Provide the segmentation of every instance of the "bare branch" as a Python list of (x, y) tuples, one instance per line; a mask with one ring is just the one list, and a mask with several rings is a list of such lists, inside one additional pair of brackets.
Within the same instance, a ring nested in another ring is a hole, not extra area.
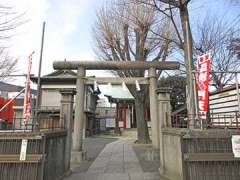
[(9, 7), (2, 5), (0, 5), (0, 80), (2, 81), (7, 79), (10, 74), (16, 71), (17, 59), (10, 56), (8, 52), (8, 50), (6, 46), (7, 40), (9, 40), (15, 33), (16, 28), (25, 23), (22, 18), (24, 14), (25, 13), (19, 13), (15, 12), (13, 7)]
[[(135, 0), (122, 0), (115, 3), (111, 4), (100, 9), (97, 13), (97, 20), (95, 26), (93, 30), (94, 34), (94, 38), (96, 41), (96, 46), (95, 50), (98, 56), (106, 60), (125, 61), (135, 61), (158, 60), (166, 59), (168, 54), (173, 42), (171, 36), (174, 36), (173, 30), (167, 19), (163, 18), (161, 22), (158, 21), (157, 13), (155, 7), (139, 3)], [(143, 71), (124, 72), (126, 76), (144, 76), (145, 72)]]
[[(198, 32), (199, 36), (195, 41), (195, 46), (194, 44), (195, 49), (198, 53), (211, 52), (212, 65), (211, 66), (213, 71), (234, 71), (240, 69), (240, 63), (238, 55), (236, 52), (236, 47), (234, 47), (232, 43), (234, 40), (239, 38), (239, 26), (229, 21), (229, 19), (225, 20), (224, 17), (218, 17), (212, 16), (211, 18), (208, 14), (204, 21), (198, 26)], [(222, 74), (212, 73), (211, 79), (216, 89), (222, 89), (226, 85), (234, 78), (233, 74), (223, 73)], [(237, 22), (235, 19), (233, 21)]]

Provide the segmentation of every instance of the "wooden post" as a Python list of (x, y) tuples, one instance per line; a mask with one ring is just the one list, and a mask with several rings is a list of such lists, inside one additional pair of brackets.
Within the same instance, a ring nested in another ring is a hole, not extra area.
[(65, 173), (68, 173), (70, 169), (71, 152), (72, 140), (72, 129), (71, 125), (73, 121), (73, 106), (74, 100), (75, 90), (71, 89), (62, 89), (61, 91), (60, 89), (61, 97), (60, 116), (60, 127), (65, 129), (67, 130), (67, 134), (65, 148)]
[(152, 137), (152, 144), (154, 148), (159, 149), (159, 140), (158, 131), (159, 126), (158, 119), (158, 109), (157, 98), (156, 94), (157, 84), (156, 69), (154, 68), (150, 68), (148, 72), (149, 80), (149, 90), (150, 108), (150, 117), (151, 121)]
[(77, 91), (75, 103), (75, 109), (74, 126), (73, 141), (72, 154), (71, 161), (75, 163), (80, 163), (82, 160), (84, 154), (83, 153), (83, 127), (85, 118), (84, 115), (84, 101), (85, 89), (84, 84), (85, 70), (83, 67), (79, 67), (77, 73), (77, 78), (76, 89)]
[(127, 111), (125, 110), (127, 110), (125, 104), (123, 107), (123, 128), (126, 129), (126, 122), (127, 116), (126, 115)]
[(116, 129), (120, 128), (119, 127), (119, 106), (117, 102), (116, 109)]

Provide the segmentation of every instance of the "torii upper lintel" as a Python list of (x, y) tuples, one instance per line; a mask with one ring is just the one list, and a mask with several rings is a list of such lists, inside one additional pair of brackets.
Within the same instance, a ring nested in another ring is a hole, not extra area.
[(82, 67), (87, 70), (135, 70), (133, 69), (146, 70), (152, 68), (154, 68), (158, 70), (174, 70), (179, 69), (180, 65), (180, 63), (176, 61), (167, 61), (163, 62), (159, 61), (55, 61), (53, 64), (54, 69), (67, 69), (76, 70), (80, 67)]

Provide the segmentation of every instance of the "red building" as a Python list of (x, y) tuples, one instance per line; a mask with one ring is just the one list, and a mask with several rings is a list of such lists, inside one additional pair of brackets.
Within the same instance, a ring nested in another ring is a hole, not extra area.
[[(16, 102), (15, 100), (13, 101), (5, 108), (1, 111), (0, 112), (0, 119), (5, 121), (7, 124), (8, 122), (8, 124), (13, 122), (14, 113), (13, 108), (14, 105), (15, 107)], [(2, 97), (0, 97), (0, 109), (6, 104), (10, 101), (10, 99), (6, 99)]]
[[(108, 86), (100, 86), (100, 91), (108, 98), (109, 102), (116, 105), (115, 108), (116, 108), (115, 113), (115, 127), (118, 128), (128, 129), (137, 127), (137, 125), (135, 113), (135, 109), (134, 98), (131, 94), (128, 89), (124, 89), (121, 85), (110, 85), (112, 86), (106, 85)], [(145, 119), (150, 122), (150, 113), (149, 106), (146, 105), (145, 112)], [(148, 126), (151, 126), (148, 122)]]
[[(7, 124), (11, 124), (15, 123), (16, 118), (22, 118), (22, 111), (24, 95), (24, 90), (22, 94), (21, 94), (7, 106), (0, 113), (0, 119), (4, 120)], [(6, 83), (4, 82), (0, 82), (0, 109), (6, 105), (9, 101), (21, 92), (24, 88), (23, 86), (19, 86), (11, 84)], [(31, 89), (31, 97), (37, 96), (36, 95), (36, 90)]]

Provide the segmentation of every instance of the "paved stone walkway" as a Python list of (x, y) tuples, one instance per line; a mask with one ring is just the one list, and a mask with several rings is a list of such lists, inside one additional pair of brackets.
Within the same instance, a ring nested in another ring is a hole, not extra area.
[(143, 172), (135, 153), (131, 146), (132, 141), (128, 140), (118, 140), (107, 145), (106, 146), (92, 164), (89, 168), (87, 172), (75, 173), (69, 177), (64, 180), (160, 180), (160, 176), (159, 176), (158, 172)]

